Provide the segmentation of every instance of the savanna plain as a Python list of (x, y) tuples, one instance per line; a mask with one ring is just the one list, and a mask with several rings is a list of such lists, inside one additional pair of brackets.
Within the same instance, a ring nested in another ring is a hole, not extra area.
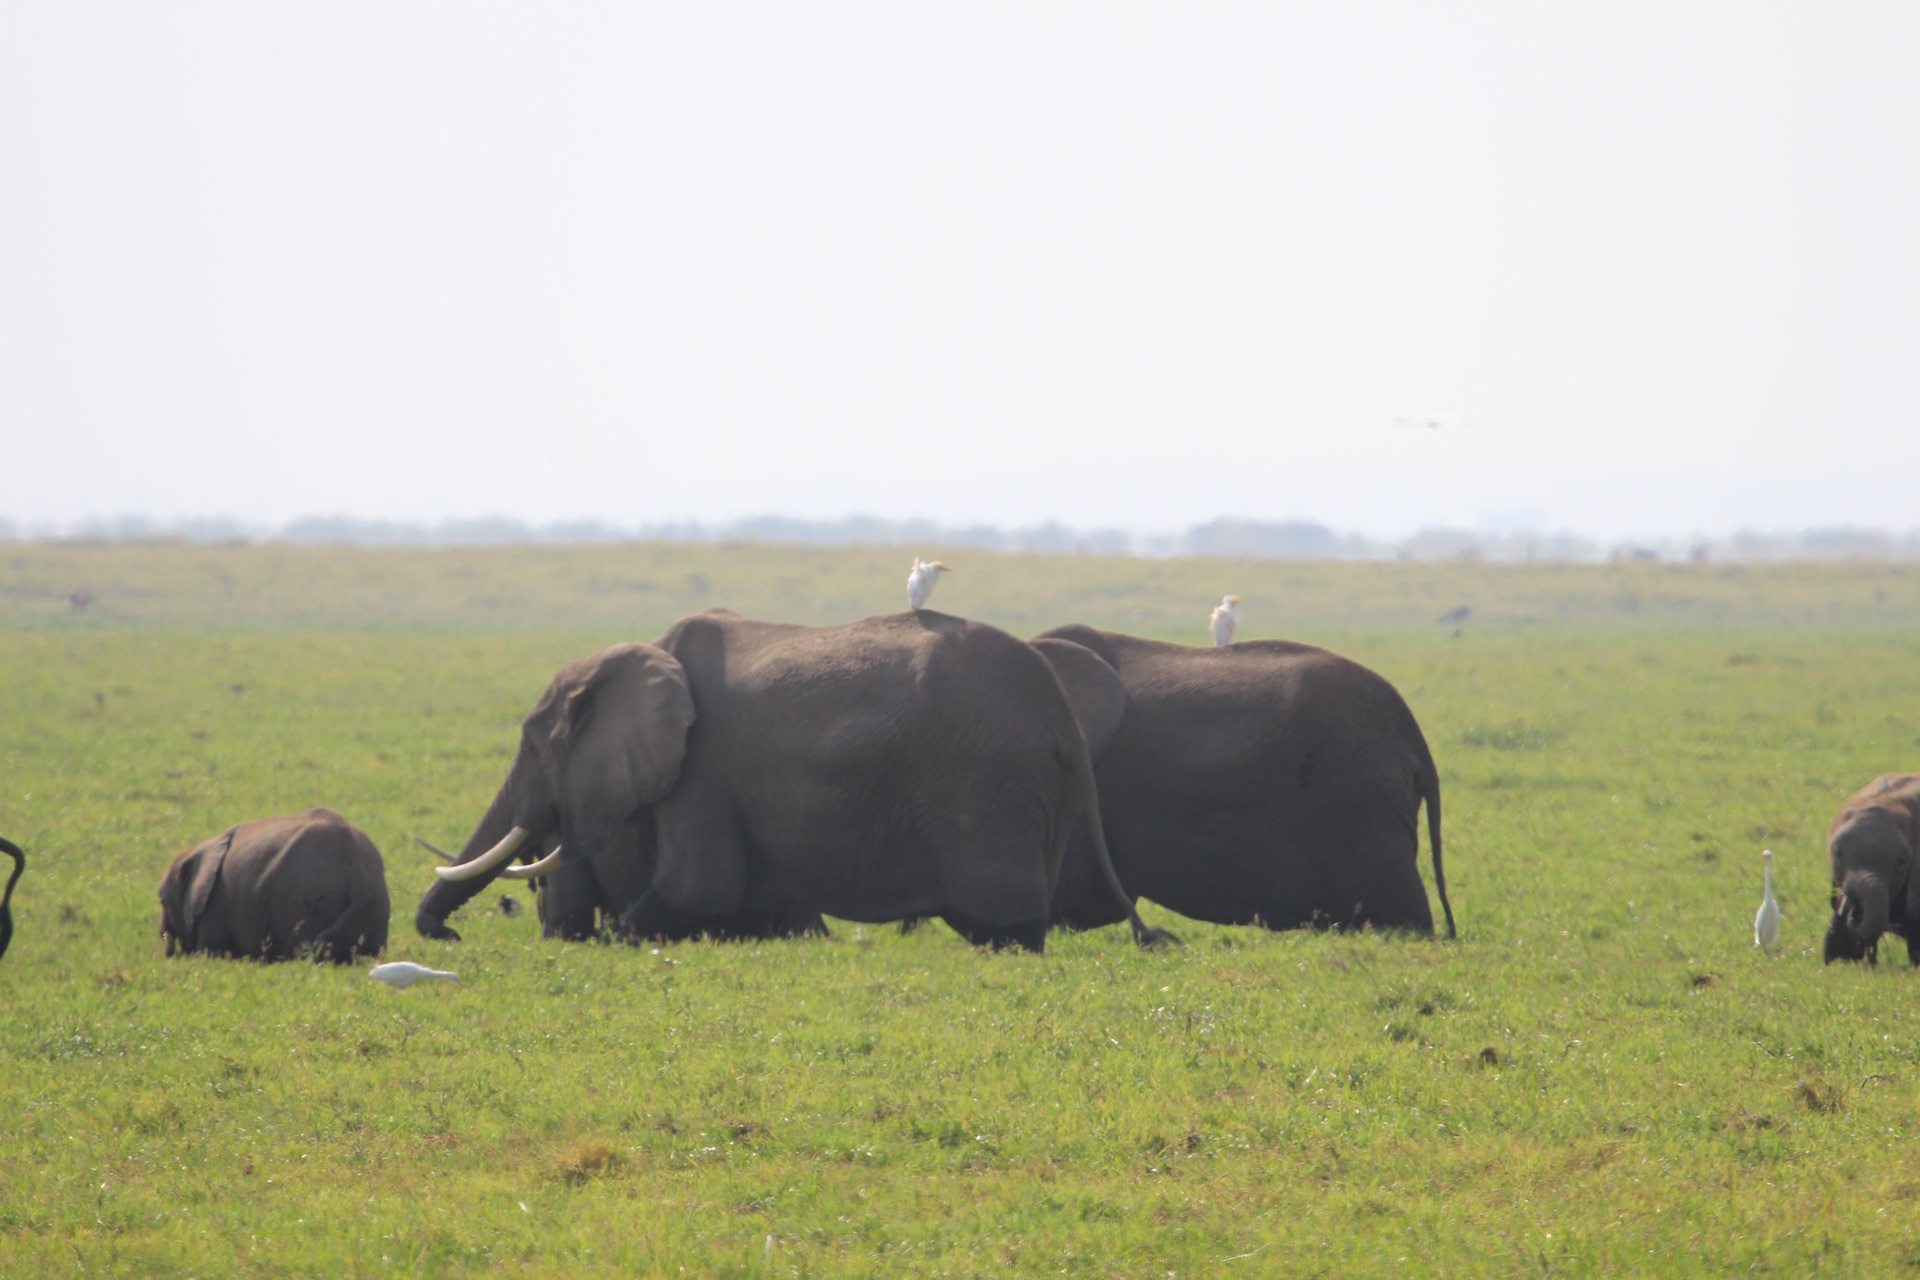
[[(162, 544), (0, 546), (0, 829), (31, 858), (0, 967), (0, 1275), (1888, 1275), (1920, 1267), (1920, 981), (1896, 939), (1878, 969), (1823, 964), (1825, 829), (1842, 798), (1883, 772), (1920, 769), (1920, 572), (1903, 566), (1296, 564), (991, 554), (965, 550), (646, 545), (427, 551)], [(653, 637), (677, 615), (726, 604), (748, 615), (815, 623), (901, 608), (909, 556), (940, 554), (955, 570), (933, 605), (1026, 635), (1070, 620), (1201, 644), (1208, 610), (1225, 591), (1242, 594), (1242, 633), (1324, 644), (1377, 669), (1417, 713), (1440, 767), (1456, 940), (1208, 927), (1144, 904), (1184, 945), (1137, 951), (1123, 929), (1053, 935), (1043, 956), (970, 949), (942, 925), (902, 933), (835, 921), (832, 938), (644, 947), (543, 942), (529, 912), (507, 916), (497, 890), (453, 920), (465, 942), (428, 943), (410, 929), (434, 858), (412, 836), (459, 844), (505, 774), (520, 719), (560, 663), (610, 642)], [(158, 935), (157, 882), (174, 852), (245, 818), (332, 805), (379, 844), (395, 903), (391, 957), (459, 971), (459, 985), (382, 987), (353, 967), (166, 958)], [(1752, 945), (1764, 847), (1776, 852), (1781, 946)]]

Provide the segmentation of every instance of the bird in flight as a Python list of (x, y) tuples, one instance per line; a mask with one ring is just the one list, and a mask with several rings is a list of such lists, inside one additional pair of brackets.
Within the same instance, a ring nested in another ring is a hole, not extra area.
[(939, 580), (941, 574), (954, 571), (939, 561), (924, 561), (916, 557), (907, 584), (909, 608), (917, 612), (925, 606)]
[(1230, 594), (1224, 597), (1221, 604), (1213, 609), (1208, 622), (1215, 647), (1223, 647), (1231, 644), (1237, 631), (1237, 609), (1241, 599), (1238, 595)]
[(1395, 417), (1393, 421), (1398, 426), (1408, 426), (1437, 431), (1445, 427), (1456, 427), (1465, 425), (1467, 420), (1453, 415), (1445, 415), (1423, 414), (1423, 415), (1404, 415)]

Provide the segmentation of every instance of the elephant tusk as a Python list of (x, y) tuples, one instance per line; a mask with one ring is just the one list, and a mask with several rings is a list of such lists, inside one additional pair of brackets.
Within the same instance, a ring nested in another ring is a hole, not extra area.
[(525, 827), (515, 826), (494, 848), (466, 863), (436, 868), (436, 875), (445, 881), (464, 881), (480, 877), (511, 858), (529, 836), (530, 832)]
[(550, 874), (558, 867), (561, 861), (562, 848), (557, 846), (550, 854), (532, 864), (510, 866), (502, 870), (500, 874), (501, 878), (517, 880), (529, 880)]

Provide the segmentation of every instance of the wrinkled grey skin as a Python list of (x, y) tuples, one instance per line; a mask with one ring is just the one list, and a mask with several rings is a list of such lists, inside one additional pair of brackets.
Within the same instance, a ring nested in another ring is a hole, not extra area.
[[(1082, 722), (1094, 763), (1114, 868), (1127, 889), (1189, 917), (1225, 924), (1260, 923), (1273, 930), (1307, 926), (1400, 928), (1431, 935), (1435, 924), (1418, 866), (1419, 808), (1425, 802), (1435, 881), (1451, 938), (1455, 927), (1443, 876), (1438, 773), (1417, 722), (1394, 688), (1376, 673), (1324, 649), (1272, 639), (1197, 649), (1073, 625), (1047, 631), (1032, 643), (1053, 664)], [(1080, 833), (1068, 853), (1054, 907), (1056, 921), (1075, 927), (1102, 925), (1117, 918), (1101, 893)]]
[(1877, 963), (1879, 939), (1889, 932), (1906, 937), (1911, 963), (1920, 965), (1920, 881), (1913, 872), (1920, 839), (1920, 775), (1884, 775), (1851, 797), (1837, 814), (1829, 830), (1828, 843), (1833, 885), (1833, 913), (1823, 947), (1825, 963), (1840, 959)]
[[(1093, 858), (1103, 861), (1094, 779), (1077, 719), (1050, 667), (1028, 646), (995, 628), (924, 610), (820, 628), (759, 622), (714, 609), (679, 621), (655, 645), (623, 644), (563, 668), (523, 723), (521, 747), (501, 789), (457, 860), (472, 861), (517, 825), (541, 840), (557, 834), (565, 853), (560, 880), (582, 859), (597, 870), (619, 866), (651, 828), (652, 875), (620, 917), (620, 935), (631, 940), (756, 931), (749, 924), (811, 919), (815, 911), (869, 923), (936, 914), (975, 944), (1043, 949), (1052, 893), (1068, 837), (1083, 813), (1093, 813)], [(487, 885), (484, 877), (434, 884), (417, 908), (416, 928), (428, 937), (453, 937), (445, 918)], [(1143, 946), (1162, 938), (1139, 922), (1117, 881), (1108, 882), (1120, 919), (1130, 918)], [(586, 920), (579, 886), (563, 886), (576, 895), (552, 910), (555, 925)]]
[[(584, 858), (566, 863), (537, 883), (536, 901), (544, 937), (575, 941), (604, 938), (618, 931), (620, 918), (648, 889), (655, 866), (653, 816), (647, 810), (616, 838)], [(717, 940), (824, 935), (829, 931), (817, 912), (796, 909), (736, 915), (707, 922), (700, 932)], [(552, 837), (537, 852), (542, 856), (560, 843)]]
[(343, 964), (356, 955), (377, 955), (386, 945), (391, 910), (381, 855), (368, 837), (331, 809), (313, 808), (304, 813), (241, 823), (177, 856), (158, 888), (168, 954), (198, 952), (261, 959), (287, 959), (305, 954)]

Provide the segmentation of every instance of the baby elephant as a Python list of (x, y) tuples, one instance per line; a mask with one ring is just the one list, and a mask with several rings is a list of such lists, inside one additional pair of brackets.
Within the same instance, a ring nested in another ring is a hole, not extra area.
[(314, 808), (302, 814), (251, 821), (236, 826), (176, 857), (161, 883), (162, 928), (169, 954), (198, 952), (265, 959), (289, 958), (310, 952), (314, 958), (344, 963), (357, 954), (378, 954), (388, 938), (390, 907), (381, 855), (368, 837), (331, 809)]
[(1912, 962), (1920, 966), (1920, 875), (1914, 874), (1916, 854), (1920, 849), (1920, 775), (1885, 775), (1851, 797), (1836, 816), (1828, 836), (1834, 892), (1832, 916), (1823, 949), (1826, 963), (1836, 959), (1876, 961), (1879, 938), (1889, 931), (1905, 936)]

